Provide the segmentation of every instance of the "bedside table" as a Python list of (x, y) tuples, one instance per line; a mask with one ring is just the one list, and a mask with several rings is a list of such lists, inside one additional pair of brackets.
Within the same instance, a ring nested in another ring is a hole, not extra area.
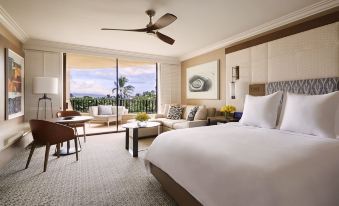
[(224, 124), (230, 122), (238, 122), (239, 120), (239, 119), (232, 117), (234, 118), (227, 118), (226, 120), (225, 116), (217, 116), (215, 117), (210, 117), (207, 119), (208, 123), (207, 124), (208, 126), (212, 125), (216, 125), (221, 123)]

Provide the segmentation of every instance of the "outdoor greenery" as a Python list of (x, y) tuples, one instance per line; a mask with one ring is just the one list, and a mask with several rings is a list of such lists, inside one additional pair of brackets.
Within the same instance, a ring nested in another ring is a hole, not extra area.
[(126, 78), (128, 77), (122, 76), (121, 75), (118, 79), (118, 84), (115, 80), (114, 84), (116, 84), (112, 90), (113, 97), (115, 95), (117, 90), (118, 90), (118, 94), (119, 98), (125, 99), (126, 98), (130, 98), (134, 90), (134, 86), (130, 85), (127, 85), (128, 81), (130, 81)]
[[(112, 95), (109, 94), (105, 97), (90, 97), (92, 96), (74, 97), (71, 93), (70, 98), (73, 110), (84, 112), (88, 112), (90, 106), (105, 105), (112, 105), (125, 106), (125, 108), (129, 110), (129, 113), (136, 113), (140, 112), (151, 113), (156, 113), (157, 108), (156, 95), (156, 90), (142, 92), (142, 94), (138, 93), (133, 96), (134, 86), (128, 84), (129, 80), (124, 76), (119, 76), (118, 83), (114, 81), (115, 87), (112, 91)], [(117, 90), (119, 99), (118, 104), (116, 101), (116, 94)]]

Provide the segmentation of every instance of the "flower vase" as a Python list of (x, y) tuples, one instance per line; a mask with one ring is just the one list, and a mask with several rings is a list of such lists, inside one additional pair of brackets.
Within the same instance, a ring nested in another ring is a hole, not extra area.
[(138, 121), (137, 124), (139, 127), (146, 127), (147, 125), (147, 121)]
[(228, 120), (232, 118), (232, 113), (228, 112), (225, 112), (225, 119)]

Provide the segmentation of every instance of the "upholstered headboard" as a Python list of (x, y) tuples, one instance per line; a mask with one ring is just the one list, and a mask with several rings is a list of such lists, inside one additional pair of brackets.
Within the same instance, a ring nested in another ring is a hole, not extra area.
[(339, 90), (339, 77), (334, 77), (332, 78), (325, 78), (315, 79), (299, 80), (287, 81), (273, 82), (267, 83), (265, 89), (265, 93), (267, 94), (271, 94), (278, 91), (290, 92), (293, 93), (302, 94), (315, 95), (324, 94), (332, 92), (337, 91)]

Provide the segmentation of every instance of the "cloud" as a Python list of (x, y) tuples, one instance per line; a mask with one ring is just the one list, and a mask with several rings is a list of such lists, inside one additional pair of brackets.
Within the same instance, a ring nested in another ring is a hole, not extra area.
[(152, 64), (153, 67), (126, 67), (119, 69), (119, 74), (125, 76), (135, 76), (147, 74), (155, 74), (156, 72), (155, 68)]
[(70, 92), (73, 93), (95, 94), (102, 95), (112, 94), (111, 88), (106, 86), (101, 82), (93, 80), (76, 79), (72, 79), (71, 81), (70, 88)]
[[(70, 86), (70, 93), (92, 94), (103, 95), (112, 94), (111, 90), (114, 86), (114, 82), (116, 81), (116, 69), (80, 69), (72, 69), (70, 75), (71, 79)], [(150, 67), (125, 67), (119, 70), (120, 75), (126, 76), (129, 80), (128, 84), (135, 86), (135, 89), (133, 93), (141, 93), (145, 91), (155, 90), (155, 82), (156, 78), (155, 74), (156, 72), (153, 65), (153, 69)]]

